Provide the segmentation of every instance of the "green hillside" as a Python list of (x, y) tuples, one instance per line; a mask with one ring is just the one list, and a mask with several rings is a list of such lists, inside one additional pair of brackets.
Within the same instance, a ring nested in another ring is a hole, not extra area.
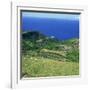
[(34, 32), (23, 32), (22, 35), (22, 40), (21, 44), (22, 50), (22, 76), (27, 77), (34, 77), (51, 76), (57, 76), (74, 75), (78, 75), (79, 73), (79, 39), (73, 38), (75, 39), (63, 40), (64, 41), (60, 40), (59, 40), (53, 37), (48, 37), (36, 31), (32, 31)]

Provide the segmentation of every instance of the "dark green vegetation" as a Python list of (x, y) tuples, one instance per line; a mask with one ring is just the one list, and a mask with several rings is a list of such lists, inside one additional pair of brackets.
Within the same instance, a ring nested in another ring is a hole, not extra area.
[(51, 37), (47, 37), (44, 35), (36, 31), (32, 31), (34, 32), (23, 32), (22, 35), (22, 45), (21, 43), (22, 51), (22, 76), (27, 77), (37, 77), (54, 76), (58, 76), (75, 75), (79, 75), (79, 41), (78, 39), (74, 39), (59, 41), (61, 40), (55, 39), (52, 35)]

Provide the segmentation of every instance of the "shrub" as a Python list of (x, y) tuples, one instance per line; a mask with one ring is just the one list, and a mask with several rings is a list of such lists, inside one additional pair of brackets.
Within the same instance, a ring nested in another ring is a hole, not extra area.
[(67, 52), (66, 57), (68, 60), (67, 61), (79, 62), (79, 50), (77, 50), (73, 49), (73, 50)]

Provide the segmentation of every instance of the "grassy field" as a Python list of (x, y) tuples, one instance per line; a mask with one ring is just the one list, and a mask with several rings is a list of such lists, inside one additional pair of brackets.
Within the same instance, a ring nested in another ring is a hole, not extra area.
[(54, 60), (46, 59), (48, 58), (44, 59), (46, 58), (34, 57), (29, 57), (27, 56), (23, 58), (22, 63), (22, 72), (24, 77), (38, 77), (53, 76), (60, 76), (75, 75), (79, 75), (79, 63), (75, 62), (66, 62)]
[(21, 73), (22, 77), (39, 77), (56, 76), (64, 76), (75, 75), (79, 75), (79, 39), (74, 38), (74, 39), (67, 40), (61, 41), (54, 38), (49, 38), (43, 35), (38, 33), (39, 32), (27, 32), (29, 33), (25, 33), (23, 34), (22, 47), (22, 71)]

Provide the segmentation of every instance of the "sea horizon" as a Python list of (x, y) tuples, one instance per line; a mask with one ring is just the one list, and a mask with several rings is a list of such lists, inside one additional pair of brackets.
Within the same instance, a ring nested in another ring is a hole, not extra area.
[(74, 21), (74, 19), (70, 19), (69, 17), (69, 19), (63, 18), (57, 18), (53, 17), (55, 18), (51, 18), (47, 17), (49, 18), (46, 18), (42, 17), (44, 18), (40, 17), (42, 18), (38, 17), (34, 17), (24, 16), (23, 14), (22, 19), (22, 24), (21, 28), (23, 32), (32, 31), (37, 31), (45, 35), (50, 37), (51, 36), (55, 36), (53, 37), (57, 38), (61, 40), (64, 40), (74, 38), (79, 38), (79, 19), (75, 19)]

